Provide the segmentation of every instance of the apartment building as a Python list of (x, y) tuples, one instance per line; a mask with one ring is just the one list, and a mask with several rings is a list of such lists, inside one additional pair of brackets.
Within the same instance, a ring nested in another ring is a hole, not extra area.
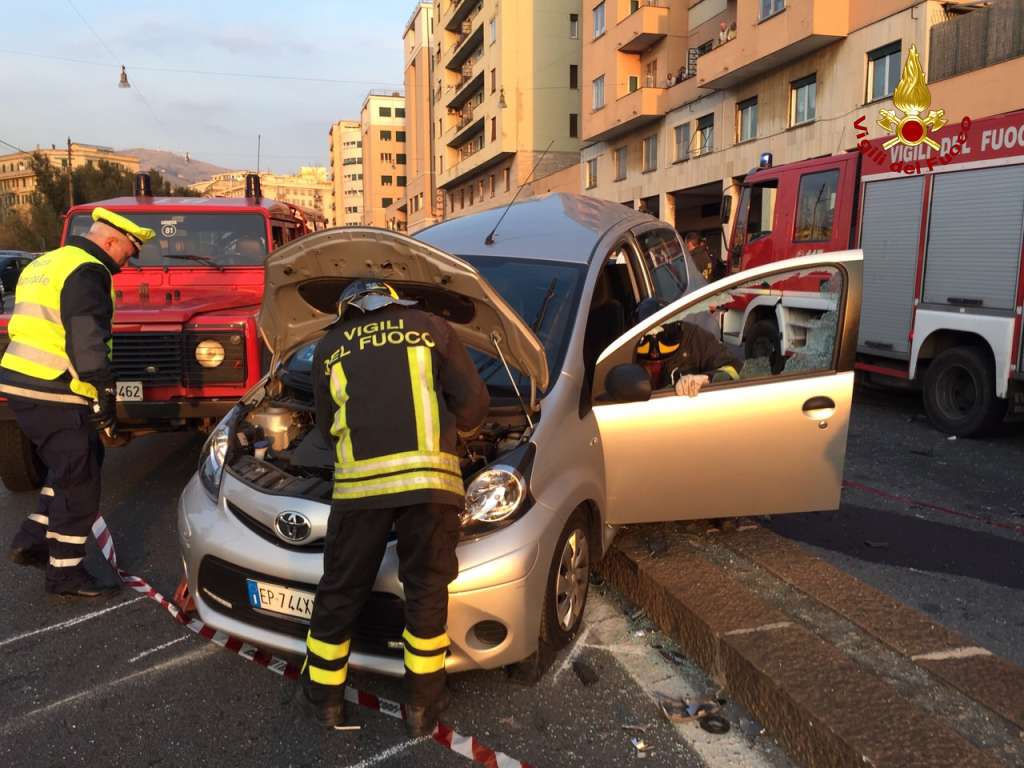
[[(31, 152), (17, 152), (0, 156), (0, 201), (2, 207), (19, 210), (29, 207), (36, 186), (35, 176), (30, 167)], [(105, 161), (119, 165), (133, 173), (139, 172), (140, 162), (136, 157), (119, 153), (108, 147), (72, 142), (70, 149), (70, 164), (74, 169), (92, 162)], [(35, 148), (54, 166), (65, 170), (69, 165), (68, 148), (53, 145), (48, 149)]]
[(579, 152), (581, 145), (580, 0), (434, 0), (435, 30), (429, 46), (433, 72), (431, 98), (433, 109), (432, 136), (437, 189), (442, 190), (445, 219), (510, 202), (519, 186), (531, 178), (549, 180), (541, 188), (579, 191)]
[(361, 221), (363, 225), (406, 231), (407, 227), (406, 213), (400, 209), (407, 183), (406, 124), (406, 99), (398, 92), (372, 92), (365, 98), (361, 111), (360, 128), (362, 136), (363, 186)]
[(433, 66), (430, 48), (435, 29), (434, 6), (433, 2), (418, 2), (405, 28), (403, 38), (404, 62), (404, 81), (406, 97), (406, 130), (407, 184), (399, 206), (407, 215), (408, 229), (411, 233), (437, 222), (442, 218), (443, 201), (438, 203), (432, 140), (433, 106), (430, 98)]
[(911, 44), (916, 46), (929, 81), (933, 108), (943, 108), (951, 121), (966, 115), (978, 117), (1024, 107), (1024, 90), (1009, 86), (1024, 77), (1024, 38), (1006, 31), (1024, 29), (1024, 1), (996, 0), (991, 3), (916, 2), (903, 0), (588, 0), (583, 15), (583, 184), (585, 193), (643, 208), (681, 230), (702, 232), (713, 246), (720, 247), (720, 216), (722, 193), (735, 194), (737, 182), (769, 151), (776, 165), (855, 148), (857, 142), (853, 121), (864, 114), (872, 138), (884, 133), (874, 122), (881, 108), (893, 109), (892, 95)]
[(330, 221), (332, 226), (359, 226), (362, 222), (363, 177), (362, 134), (360, 121), (342, 120), (333, 123), (329, 131), (329, 152), (333, 197)]
[[(321, 166), (302, 166), (296, 174), (280, 174), (265, 172), (259, 173), (262, 193), (266, 198), (290, 203), (317, 212), (330, 221), (331, 209), (334, 199), (333, 185), (328, 176), (328, 168)], [(231, 171), (214, 175), (210, 180), (193, 184), (191, 188), (206, 197), (243, 197), (245, 193), (245, 179), (248, 171)]]

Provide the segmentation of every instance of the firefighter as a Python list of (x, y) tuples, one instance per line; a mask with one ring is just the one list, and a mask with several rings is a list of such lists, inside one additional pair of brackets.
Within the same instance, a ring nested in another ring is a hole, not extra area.
[(392, 527), (396, 531), (399, 574), (405, 593), (404, 661), (407, 694), (406, 723), (411, 736), (429, 735), (446, 705), (445, 658), (449, 643), (446, 628), (449, 584), (459, 573), (455, 551), (465, 494), (456, 447), (457, 436), (468, 437), (484, 422), (490, 395), (460, 340), (445, 320), (415, 308), (384, 282), (358, 279), (345, 288), (338, 301), (338, 318), (316, 346), (312, 362), (317, 426), (336, 452), (333, 498), (325, 543), (324, 572), (316, 593), (302, 671), (301, 702), (327, 728), (344, 725), (343, 697), (353, 626), (373, 586)]
[(114, 296), (111, 279), (130, 258), (137, 257), (142, 244), (156, 234), (107, 209), (97, 208), (92, 211), (93, 223), (85, 237), (70, 236), (66, 245), (37, 258), (24, 269), (17, 284), (14, 311), (8, 326), (10, 342), (0, 362), (0, 389), (23, 433), (32, 441), (47, 471), (36, 512), (29, 515), (14, 538), (9, 557), (19, 565), (46, 567), (45, 591), (54, 595), (85, 598), (107, 597), (119, 588), (98, 583), (83, 567), (86, 537), (98, 512), (103, 445), (96, 430), (112, 430), (115, 418), (115, 392), (110, 358)]
[[(652, 389), (657, 389), (672, 386), (678, 395), (694, 396), (709, 382), (724, 382), (738, 380), (742, 361), (708, 331), (689, 322), (677, 321), (652, 328), (639, 341), (636, 349), (638, 362), (646, 368), (651, 378)], [(657, 299), (647, 298), (639, 304), (636, 314), (640, 322), (662, 309)]]

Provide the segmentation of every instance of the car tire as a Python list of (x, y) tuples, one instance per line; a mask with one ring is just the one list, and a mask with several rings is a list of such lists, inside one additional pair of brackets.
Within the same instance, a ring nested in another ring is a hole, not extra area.
[(996, 397), (994, 364), (984, 349), (977, 347), (954, 347), (943, 352), (931, 362), (924, 377), (923, 397), (926, 414), (936, 428), (948, 434), (963, 437), (983, 435), (994, 430), (1004, 418), (1007, 410), (1007, 400)]
[(22, 432), (15, 421), (0, 421), (0, 478), (7, 489), (13, 492), (33, 491), (41, 487), (45, 479), (46, 469), (32, 443)]
[(776, 321), (769, 319), (763, 319), (755, 322), (751, 325), (744, 337), (744, 345), (745, 359), (749, 361), (761, 357), (767, 357), (773, 375), (781, 374), (786, 362), (781, 349), (781, 337)]
[(590, 557), (591, 545), (587, 520), (583, 510), (579, 508), (572, 513), (557, 542), (549, 571), (541, 624), (540, 641), (553, 651), (557, 651), (567, 645), (575, 636), (581, 624), (588, 594), (591, 561)]

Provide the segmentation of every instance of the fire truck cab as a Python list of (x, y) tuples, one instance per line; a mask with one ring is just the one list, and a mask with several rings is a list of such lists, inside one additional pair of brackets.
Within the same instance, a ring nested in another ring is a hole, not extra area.
[[(206, 430), (213, 426), (264, 373), (269, 361), (255, 321), (263, 294), (264, 262), (269, 251), (323, 226), (323, 218), (314, 212), (261, 197), (256, 175), (247, 179), (247, 198), (169, 198), (148, 196), (148, 175), (136, 181), (136, 195), (74, 206), (65, 217), (62, 244), (72, 235), (85, 235), (91, 224), (91, 210), (101, 206), (124, 215), (156, 232), (156, 238), (144, 245), (138, 259), (130, 261), (114, 278), (115, 304), (112, 359), (118, 398), (118, 434), (130, 437), (153, 432), (190, 429)], [(0, 398), (0, 478), (9, 490), (29, 490), (43, 484), (43, 469), (30, 442), (22, 435), (5, 404)], [(0, 354), (6, 346), (9, 314), (0, 316)]]
[[(967, 436), (989, 431), (1008, 414), (1024, 414), (1024, 360), (1022, 356), (1021, 320), (1024, 289), (1021, 267), (1024, 242), (1024, 111), (950, 125), (931, 135), (941, 148), (938, 152), (926, 146), (883, 148), (884, 139), (865, 140), (856, 151), (773, 167), (768, 156), (742, 182), (734, 212), (731, 197), (724, 198), (723, 215), (730, 269), (745, 269), (789, 257), (859, 247), (864, 253), (864, 292), (858, 342), (858, 369), (889, 383), (910, 384), (921, 389), (926, 413), (934, 426), (952, 435)], [(806, 328), (818, 319), (813, 291), (787, 291), (784, 299), (765, 294), (732, 315), (726, 330), (751, 353), (770, 353), (782, 361), (799, 347)]]

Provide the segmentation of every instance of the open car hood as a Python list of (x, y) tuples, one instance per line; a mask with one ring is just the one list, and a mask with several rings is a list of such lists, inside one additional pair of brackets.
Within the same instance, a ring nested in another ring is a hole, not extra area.
[(265, 289), (258, 319), (261, 332), (273, 355), (275, 365), (302, 346), (318, 338), (327, 326), (336, 320), (335, 305), (343, 287), (355, 278), (374, 278), (388, 281), (404, 298), (417, 300), (417, 307), (447, 319), (466, 345), (495, 357), (495, 337), (508, 364), (531, 378), (535, 388), (545, 390), (548, 383), (547, 359), (540, 340), (474, 267), (462, 260), (426, 244), (396, 232), (361, 227), (332, 229), (305, 236), (271, 253), (265, 263)]

